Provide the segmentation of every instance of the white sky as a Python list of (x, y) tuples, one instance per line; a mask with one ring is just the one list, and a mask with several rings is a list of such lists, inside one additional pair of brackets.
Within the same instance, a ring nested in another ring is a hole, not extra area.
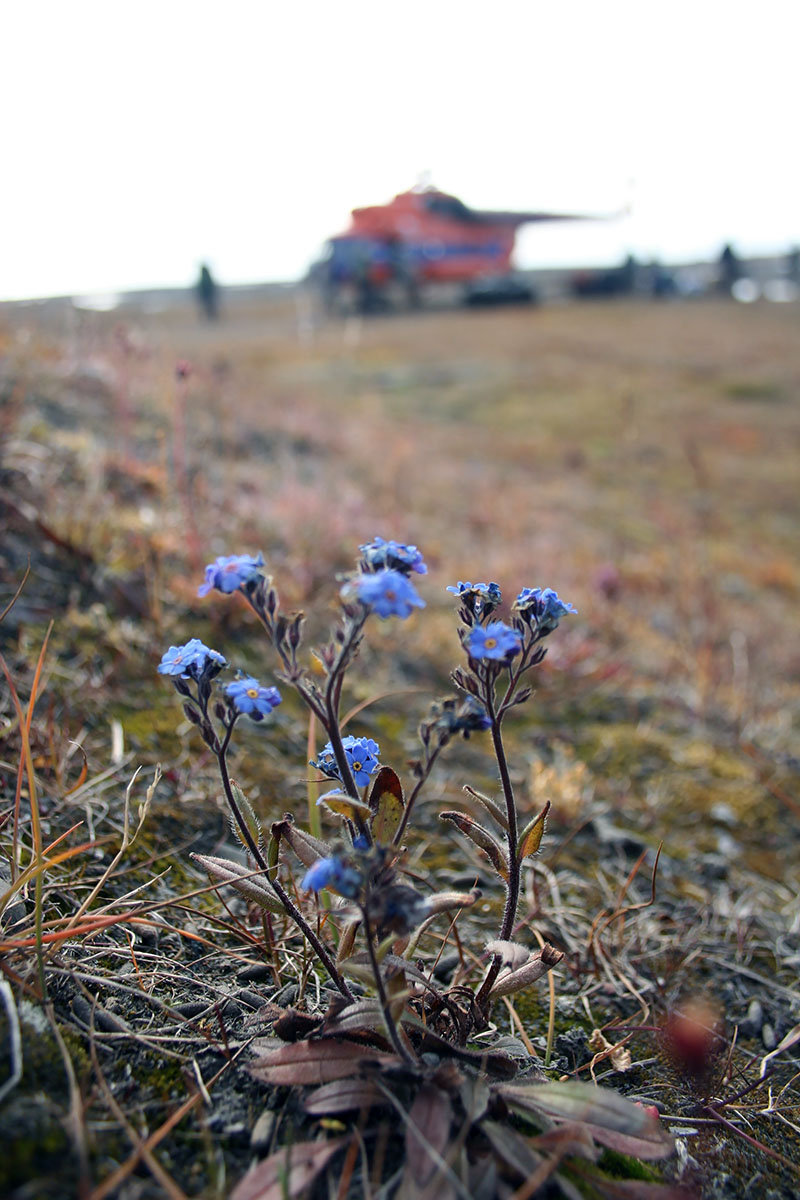
[(8, 0), (0, 6), (0, 163), (0, 299), (192, 282), (201, 259), (207, 259), (222, 283), (294, 278), (303, 273), (329, 235), (344, 229), (352, 206), (385, 202), (429, 171), (434, 183), (474, 206), (608, 213), (633, 200), (632, 216), (604, 225), (530, 227), (519, 236), (517, 260), (523, 266), (618, 262), (627, 253), (670, 260), (715, 257), (727, 239), (742, 253), (781, 252), (800, 240), (798, 137), (798, 59), (800, 7), (795, 0), (493, 0), (213, 0)]

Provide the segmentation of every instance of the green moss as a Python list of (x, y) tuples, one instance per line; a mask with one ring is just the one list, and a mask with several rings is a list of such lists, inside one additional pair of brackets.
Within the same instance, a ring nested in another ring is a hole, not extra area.
[(630, 1180), (638, 1180), (650, 1182), (659, 1182), (662, 1178), (659, 1172), (648, 1164), (637, 1159), (610, 1149), (605, 1149), (598, 1161), (598, 1165), (605, 1174), (617, 1179)]

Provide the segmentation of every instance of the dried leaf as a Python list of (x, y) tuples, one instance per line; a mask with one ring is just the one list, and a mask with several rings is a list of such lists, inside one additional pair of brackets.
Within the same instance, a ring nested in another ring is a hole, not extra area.
[(526, 858), (538, 852), (545, 829), (546, 818), (551, 806), (549, 800), (538, 815), (525, 827), (520, 836), (518, 844), (518, 861), (521, 862)]
[(358, 1109), (365, 1109), (377, 1106), (386, 1106), (388, 1102), (385, 1095), (373, 1081), (357, 1079), (336, 1080), (321, 1086), (307, 1096), (304, 1102), (305, 1111), (312, 1116), (327, 1115), (334, 1115)]
[(530, 985), (544, 975), (563, 958), (563, 954), (546, 943), (544, 949), (531, 954), (527, 963), (517, 969), (500, 975), (490, 990), (490, 1000), (514, 993)]
[(347, 1005), (337, 1013), (325, 1019), (323, 1031), (327, 1034), (338, 1034), (353, 1033), (364, 1030), (372, 1032), (383, 1032), (384, 1022), (380, 1002), (376, 999), (363, 999)]
[(319, 1173), (348, 1139), (342, 1137), (332, 1140), (297, 1143), (279, 1150), (252, 1168), (243, 1178), (230, 1195), (230, 1200), (291, 1200), (304, 1194)]
[(562, 1083), (499, 1085), (497, 1090), (509, 1106), (518, 1111), (585, 1125), (596, 1140), (612, 1149), (644, 1159), (665, 1158), (674, 1148), (673, 1140), (664, 1127), (648, 1113), (609, 1089), (603, 1089), (587, 1083), (571, 1081)]
[(232, 860), (197, 854), (191, 854), (194, 861), (214, 879), (230, 885), (247, 898), (267, 911), (277, 915), (285, 913), (283, 906), (269, 886), (263, 882), (263, 876), (254, 875), (249, 868)]
[(441, 1168), (446, 1161), (453, 1115), (451, 1102), (447, 1094), (429, 1082), (423, 1084), (409, 1112), (406, 1130), (406, 1167), (396, 1200), (449, 1200), (454, 1194), (452, 1186)]
[(443, 892), (431, 894), (428, 898), (430, 915), (433, 916), (442, 912), (458, 908), (471, 908), (481, 896), (481, 892), (476, 888), (468, 893), (458, 892)]
[(405, 808), (405, 804), (402, 786), (398, 775), (390, 767), (382, 767), (377, 774), (369, 795), (369, 807), (373, 815), (371, 829), (374, 840), (381, 845), (389, 845), (401, 821)]
[(509, 872), (508, 865), (505, 855), (491, 833), (466, 813), (455, 810), (440, 812), (440, 819), (451, 822), (486, 854), (496, 871), (504, 880), (508, 879)]
[(272, 825), (272, 833), (278, 839), (283, 838), (290, 846), (305, 867), (312, 867), (320, 858), (329, 857), (332, 852), (330, 845), (324, 841), (299, 828), (291, 821), (285, 819)]
[(768, 1068), (768, 1065), (774, 1057), (791, 1048), (800, 1041), (800, 1024), (798, 1024), (789, 1031), (775, 1048), (761, 1060), (760, 1069), (760, 1077), (763, 1079)]
[(293, 1043), (265, 1052), (250, 1065), (249, 1072), (261, 1081), (275, 1085), (320, 1084), (355, 1075), (368, 1062), (384, 1066), (395, 1065), (400, 1061), (396, 1056), (376, 1051), (369, 1047), (340, 1039), (332, 1038), (322, 1038), (318, 1040)]
[(600, 1029), (595, 1028), (588, 1042), (589, 1047), (594, 1053), (608, 1059), (613, 1069), (620, 1072), (624, 1072), (630, 1069), (632, 1062), (630, 1051), (623, 1045), (610, 1043), (605, 1037)]
[(337, 964), (339, 966), (352, 956), (355, 944), (357, 932), (360, 926), (360, 921), (354, 921), (348, 925), (342, 930), (337, 957)]

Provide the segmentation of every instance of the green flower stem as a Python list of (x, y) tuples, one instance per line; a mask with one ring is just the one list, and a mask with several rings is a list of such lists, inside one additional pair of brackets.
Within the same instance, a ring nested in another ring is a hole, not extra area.
[(233, 721), (227, 729), (225, 737), (217, 752), (218, 763), (225, 796), (238, 827), (255, 861), (264, 872), (267, 879), (287, 913), (301, 931), (319, 958), (336, 987), (347, 1000), (352, 1002), (354, 997), (326, 949), (278, 880), (270, 870), (258, 846), (254, 840), (233, 794), (227, 767), (226, 754), (233, 730)]

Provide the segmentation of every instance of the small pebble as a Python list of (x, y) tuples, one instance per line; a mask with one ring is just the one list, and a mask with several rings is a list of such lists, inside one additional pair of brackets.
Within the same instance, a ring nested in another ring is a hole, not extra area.
[(761, 1036), (763, 1044), (767, 1051), (772, 1051), (777, 1045), (777, 1036), (774, 1028), (770, 1023), (765, 1022), (761, 1031)]
[(269, 1146), (276, 1121), (276, 1113), (267, 1109), (260, 1115), (251, 1132), (250, 1143), (252, 1151), (265, 1151)]
[(237, 979), (243, 982), (260, 982), (272, 977), (272, 969), (267, 963), (262, 963), (249, 966), (237, 972)]
[(247, 989), (242, 988), (236, 992), (236, 999), (240, 1002), (251, 1007), (252, 1009), (256, 1010), (262, 1007), (266, 1002), (263, 997)]

